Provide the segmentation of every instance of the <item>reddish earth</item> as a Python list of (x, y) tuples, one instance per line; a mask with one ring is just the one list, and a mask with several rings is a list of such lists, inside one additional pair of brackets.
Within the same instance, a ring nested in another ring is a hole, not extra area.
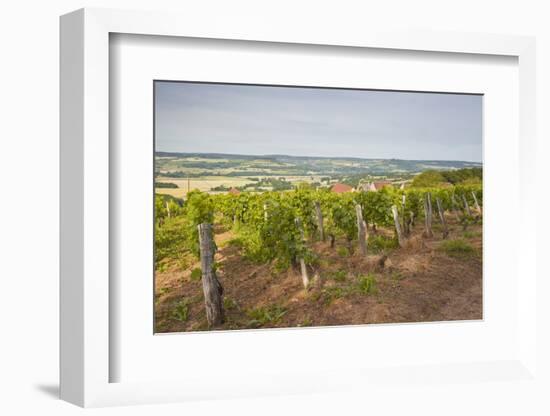
[[(434, 238), (423, 239), (421, 226), (417, 225), (405, 247), (386, 251), (387, 259), (383, 267), (378, 263), (383, 254), (370, 252), (366, 259), (357, 252), (350, 256), (341, 256), (345, 241), (337, 241), (334, 250), (325, 242), (315, 242), (311, 246), (321, 259), (315, 270), (310, 270), (310, 277), (315, 276), (310, 289), (304, 290), (298, 268), (278, 273), (272, 265), (258, 265), (242, 256), (239, 247), (229, 243), (234, 236), (231, 232), (218, 232), (215, 237), (219, 250), (215, 258), (219, 264), (218, 277), (224, 289), (225, 323), (213, 329), (233, 329), (387, 323), (482, 319), (482, 248), (481, 225), (470, 226), (465, 233), (459, 225), (451, 223), (448, 240), (463, 239), (472, 248), (471, 252), (454, 254), (441, 249), (442, 240), (440, 231), (434, 226)], [(206, 319), (201, 281), (191, 279), (191, 270), (199, 266), (198, 262), (185, 270), (179, 269), (175, 264), (169, 265), (165, 271), (156, 273), (156, 332), (200, 331), (209, 329)], [(358, 289), (361, 275), (375, 278), (375, 289), (367, 293)], [(377, 230), (378, 234), (391, 234), (389, 230)], [(177, 314), (178, 306), (185, 314)]]

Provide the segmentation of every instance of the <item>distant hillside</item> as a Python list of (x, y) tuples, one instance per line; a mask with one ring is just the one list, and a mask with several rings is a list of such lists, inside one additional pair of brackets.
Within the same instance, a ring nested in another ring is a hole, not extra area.
[(329, 175), (333, 176), (362, 174), (377, 176), (392, 176), (416, 174), (428, 170), (452, 170), (476, 167), (482, 167), (482, 163), (463, 161), (413, 160), (387, 159), (374, 159), (350, 157), (326, 157), (304, 156), (274, 155), (249, 155), (210, 153), (196, 153), (156, 152), (156, 165), (157, 173), (169, 176), (197, 176), (201, 175), (246, 176), (285, 176)]

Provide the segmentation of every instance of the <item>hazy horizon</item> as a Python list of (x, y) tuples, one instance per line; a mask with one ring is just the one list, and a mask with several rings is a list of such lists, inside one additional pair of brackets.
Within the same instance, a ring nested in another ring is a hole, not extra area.
[(375, 158), (351, 156), (329, 156), (307, 155), (293, 155), (284, 153), (262, 154), (248, 153), (250, 154), (240, 153), (212, 152), (195, 152), (160, 150), (156, 150), (155, 153), (168, 153), (186, 155), (198, 154), (203, 155), (239, 156), (275, 157), (279, 156), (295, 158), (309, 158), (332, 159), (348, 159), (371, 160), (387, 160), (410, 161), (427, 161), (450, 162), (464, 162), (469, 163), (482, 164), (482, 161), (477, 161), (457, 159), (413, 159), (391, 158)]
[(313, 88), (155, 81), (155, 151), (160, 152), (267, 156), (280, 155), (298, 157), (379, 159), (441, 161), (456, 161), (482, 163), (482, 95)]

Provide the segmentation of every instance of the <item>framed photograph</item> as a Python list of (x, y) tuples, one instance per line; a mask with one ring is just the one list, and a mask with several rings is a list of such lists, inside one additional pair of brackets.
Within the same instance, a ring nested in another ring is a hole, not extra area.
[(154, 80), (155, 205), (155, 333), (437, 321), (482, 320), (482, 171), (482, 94), (411, 92), (315, 87), (235, 84)]
[(479, 389), (483, 382), (536, 382), (536, 273), (532, 233), (537, 219), (527, 214), (533, 197), (529, 180), (534, 170), (535, 56), (534, 39), (504, 35), (403, 33), (368, 31), (352, 36), (252, 25), (235, 32), (229, 21), (204, 26), (187, 16), (107, 10), (85, 9), (61, 17), (61, 398), (81, 406), (96, 406), (340, 391), (376, 391), (389, 383), (399, 390), (418, 383), (466, 383)]

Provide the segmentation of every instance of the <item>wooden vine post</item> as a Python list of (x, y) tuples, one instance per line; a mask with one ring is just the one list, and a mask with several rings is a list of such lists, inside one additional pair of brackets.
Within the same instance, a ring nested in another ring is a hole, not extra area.
[(410, 232), (410, 223), (407, 219), (406, 214), (406, 194), (402, 194), (402, 226), (403, 232), (405, 236), (409, 236)]
[[(300, 266), (301, 271), (302, 281), (304, 288), (307, 288), (309, 284), (309, 279), (307, 271), (307, 269), (304, 258), (300, 257), (298, 259)], [(302, 243), (305, 243), (304, 231), (302, 225), (300, 218), (295, 218), (295, 223), (300, 233)]]
[(428, 193), (425, 196), (424, 201), (425, 223), (425, 228), (424, 235), (427, 239), (433, 237), (432, 226), (432, 212), (431, 195), (432, 194)]
[(319, 232), (319, 236), (321, 241), (325, 241), (325, 237), (323, 219), (323, 215), (321, 209), (320, 203), (317, 201), (315, 201), (314, 205), (317, 219), (317, 223)]
[(443, 229), (443, 239), (445, 239), (448, 237), (449, 233), (444, 214), (444, 212), (440, 198), (436, 198), (437, 208), (438, 206), (438, 211), (441, 222)]
[(400, 247), (404, 247), (405, 242), (404, 237), (402, 233), (398, 210), (397, 206), (393, 205), (391, 209), (392, 209), (396, 232), (397, 234), (398, 240)]
[(478, 201), (476, 195), (474, 191), (471, 192), (474, 200), (474, 205), (476, 209), (480, 216), (482, 215), (482, 211), (480, 205), (479, 207)]
[(460, 222), (460, 217), (459, 213), (457, 209), (457, 204), (454, 193), (452, 193), (451, 198), (452, 208), (457, 221), (458, 222)]
[(264, 217), (264, 221), (267, 222), (268, 220), (268, 210), (267, 203), (264, 203), (263, 206)]
[(199, 236), (200, 254), (202, 277), (202, 283), (205, 302), (206, 316), (210, 327), (219, 325), (224, 322), (223, 297), (223, 288), (217, 278), (214, 267), (214, 257), (215, 251), (212, 236), (212, 226), (208, 223), (203, 223), (198, 225)]
[(167, 217), (170, 218), (171, 218), (171, 215), (169, 203), (170, 202), (166, 201), (165, 204), (167, 212)]
[(366, 223), (363, 218), (361, 206), (357, 203), (355, 206), (358, 232), (358, 239), (360, 250), (362, 256), (367, 256), (367, 240), (368, 236)]
[(462, 197), (466, 214), (469, 216), (467, 217), (471, 217), (471, 211), (467, 200), (465, 194), (462, 194)]

